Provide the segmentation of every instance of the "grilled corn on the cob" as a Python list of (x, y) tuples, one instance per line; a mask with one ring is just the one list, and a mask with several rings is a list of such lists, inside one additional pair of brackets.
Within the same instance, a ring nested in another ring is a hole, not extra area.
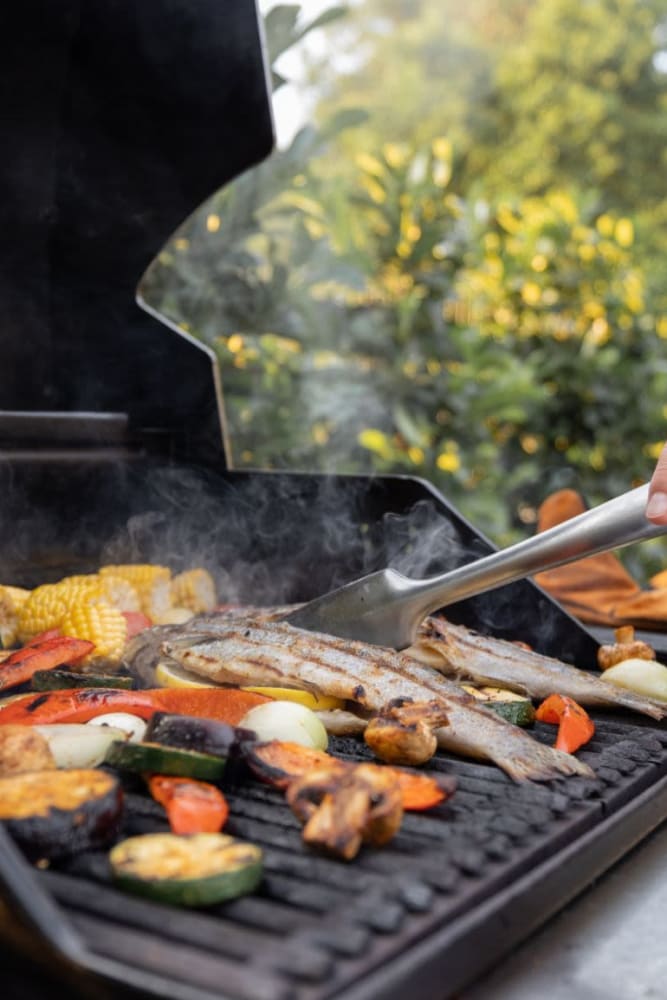
[(171, 588), (171, 569), (160, 565), (146, 564), (121, 564), (104, 566), (98, 571), (102, 578), (108, 577), (121, 578), (129, 582), (134, 588), (138, 596), (141, 611), (154, 621), (160, 618), (166, 611), (172, 607)]
[(0, 648), (7, 648), (15, 644), (18, 639), (18, 622), (20, 610), (31, 592), (25, 589), (6, 585), (0, 585)]
[(127, 624), (122, 612), (103, 598), (94, 598), (81, 602), (72, 603), (60, 623), (63, 634), (94, 642), (95, 648), (83, 663), (99, 659), (119, 660), (127, 639)]
[(55, 584), (43, 585), (30, 593), (21, 610), (19, 618), (19, 637), (25, 643), (41, 632), (57, 628), (64, 634), (94, 642), (96, 647), (87, 660), (103, 657), (111, 659), (119, 658), (127, 637), (127, 624), (120, 609), (113, 606), (107, 597), (110, 588), (108, 582), (96, 574), (67, 577)]
[(101, 582), (95, 577), (81, 577), (62, 580), (58, 583), (41, 585), (32, 591), (20, 610), (19, 619), (19, 638), (21, 642), (27, 642), (42, 632), (61, 627), (62, 620), (70, 605), (77, 602), (84, 602), (92, 598), (102, 596)]
[(171, 570), (165, 566), (149, 564), (121, 564), (102, 566), (97, 574), (79, 575), (67, 577), (56, 583), (43, 585), (32, 591), (0, 586), (0, 642), (6, 646), (16, 641), (27, 642), (44, 631), (59, 628), (63, 634), (91, 641), (96, 647), (86, 661), (101, 658), (119, 659), (127, 638), (127, 624), (123, 611), (142, 612), (156, 623), (185, 621), (193, 614), (211, 610), (216, 604), (215, 585), (210, 574), (201, 568), (185, 571), (172, 579)]
[(171, 582), (171, 593), (173, 605), (180, 608), (187, 608), (196, 614), (213, 610), (217, 602), (215, 585), (211, 574), (203, 568), (196, 568), (182, 572), (174, 577)]

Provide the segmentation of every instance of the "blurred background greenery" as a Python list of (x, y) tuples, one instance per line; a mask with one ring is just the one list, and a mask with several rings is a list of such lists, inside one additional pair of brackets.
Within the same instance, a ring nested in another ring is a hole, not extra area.
[[(215, 349), (219, 357), (234, 467), (340, 472), (398, 472), (425, 477), (498, 545), (533, 533), (539, 504), (554, 489), (573, 486), (593, 505), (647, 480), (667, 431), (667, 3), (663, 0), (438, 0), (354, 0), (348, 6), (274, 5), (263, 16), (276, 100), (290, 83), (282, 64), (293, 54), (308, 120), (268, 160), (219, 192), (188, 220), (149, 270), (142, 293), (152, 306)], [(662, 540), (631, 549), (623, 557), (641, 582), (665, 566), (667, 551)]]

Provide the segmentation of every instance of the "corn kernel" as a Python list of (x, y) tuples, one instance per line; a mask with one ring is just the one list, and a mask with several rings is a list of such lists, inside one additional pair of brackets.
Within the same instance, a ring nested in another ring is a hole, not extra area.
[(20, 610), (29, 596), (30, 591), (17, 587), (0, 585), (0, 647), (7, 648), (14, 645), (18, 640), (18, 622)]
[(202, 568), (195, 568), (176, 575), (171, 582), (171, 594), (173, 606), (187, 608), (196, 614), (213, 610), (217, 602), (215, 584), (211, 575), (208, 571)]
[(150, 564), (121, 564), (101, 567), (99, 571), (101, 577), (119, 577), (129, 582), (134, 588), (138, 595), (141, 611), (153, 620), (165, 613), (172, 606), (171, 589), (171, 572), (169, 568), (163, 566)]
[(127, 638), (127, 624), (122, 612), (103, 598), (95, 598), (82, 603), (72, 604), (63, 617), (59, 627), (65, 635), (87, 640), (95, 644), (95, 648), (83, 662), (100, 659), (120, 660)]

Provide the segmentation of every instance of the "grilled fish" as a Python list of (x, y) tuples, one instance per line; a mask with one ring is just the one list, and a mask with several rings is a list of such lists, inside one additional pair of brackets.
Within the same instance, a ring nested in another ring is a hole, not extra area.
[(162, 644), (161, 653), (193, 672), (220, 683), (252, 685), (295, 686), (355, 703), (368, 713), (378, 713), (392, 700), (441, 701), (449, 723), (437, 730), (438, 744), (445, 749), (493, 761), (515, 780), (546, 780), (564, 775), (594, 776), (591, 769), (576, 758), (540, 744), (523, 731), (483, 708), (451, 681), (406, 655), (389, 649), (302, 630), (280, 621), (236, 620), (211, 624), (208, 631), (182, 631), (179, 637), (171, 635)]
[(659, 720), (667, 716), (667, 705), (655, 701), (605, 682), (593, 673), (575, 668), (556, 659), (542, 655), (511, 642), (481, 635), (438, 618), (430, 618), (426, 622), (416, 643), (408, 649), (410, 654), (449, 677), (481, 684), (499, 685), (541, 699), (555, 693), (569, 696), (583, 705), (607, 708), (624, 707)]

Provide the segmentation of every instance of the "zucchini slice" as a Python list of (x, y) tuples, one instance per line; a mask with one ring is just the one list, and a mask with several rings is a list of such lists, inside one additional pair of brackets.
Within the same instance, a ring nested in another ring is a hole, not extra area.
[(108, 748), (105, 758), (105, 763), (118, 769), (142, 773), (154, 773), (186, 777), (213, 782), (219, 781), (223, 775), (226, 762), (224, 758), (187, 749), (168, 747), (157, 743), (147, 742), (131, 743), (123, 741), (114, 741)]
[(134, 685), (133, 678), (120, 675), (101, 675), (76, 673), (72, 671), (58, 670), (40, 670), (35, 673), (30, 681), (32, 690), (42, 691), (72, 688), (105, 688), (132, 689)]
[(535, 720), (535, 710), (531, 701), (525, 696), (509, 690), (492, 687), (485, 687), (477, 688), (463, 683), (462, 688), (482, 703), (485, 707), (494, 711), (508, 722), (520, 726), (531, 726)]
[(238, 841), (225, 834), (206, 833), (185, 837), (162, 833), (134, 836), (120, 843), (111, 850), (109, 858), (114, 880), (119, 887), (154, 900), (177, 905), (194, 907), (211, 905), (252, 892), (261, 881), (263, 870), (262, 850), (249, 843)]
[(87, 849), (106, 845), (115, 836), (123, 805), (122, 789), (117, 778), (105, 772), (91, 769), (74, 769), (62, 771), (35, 771), (0, 779), (0, 820), (4, 822), (10, 834), (32, 859), (64, 857)]

